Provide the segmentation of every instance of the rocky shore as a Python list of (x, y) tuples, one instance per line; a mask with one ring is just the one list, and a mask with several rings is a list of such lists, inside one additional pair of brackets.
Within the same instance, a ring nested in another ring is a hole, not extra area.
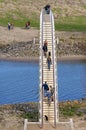
[[(14, 30), (9, 31), (5, 28), (7, 27), (0, 27), (1, 31), (0, 29), (1, 36), (0, 39), (0, 59), (5, 59), (24, 60), (38, 60), (39, 56), (40, 49), (39, 46), (39, 30), (33, 29), (27, 30), (20, 28), (14, 28)], [(56, 32), (56, 55), (58, 59), (61, 59), (67, 57), (67, 59), (73, 58), (74, 56), (74, 59), (85, 59), (86, 61), (86, 33), (84, 32)]]
[[(35, 103), (31, 102), (31, 103), (14, 104), (4, 105), (0, 105), (0, 130), (11, 130), (13, 127), (13, 130), (21, 130), (23, 127), (24, 123), (24, 119), (27, 118), (29, 122), (33, 121), (38, 122), (39, 116), (39, 103)], [(70, 120), (68, 119), (73, 118), (75, 128), (77, 128), (74, 130), (86, 130), (83, 128), (86, 128), (86, 99), (84, 98), (78, 101), (78, 100), (73, 101), (59, 102), (59, 111), (60, 121), (65, 121), (63, 122)], [(80, 127), (81, 129), (78, 128)]]
[[(18, 59), (23, 60), (38, 60), (39, 56), (39, 52), (40, 52), (39, 48), (39, 44), (38, 41), (39, 43), (38, 39), (34, 45), (33, 41), (24, 42), (20, 42), (9, 44), (4, 45), (0, 44), (0, 58), (3, 59), (9, 59), (20, 60)], [(85, 59), (86, 61), (86, 44), (85, 42), (69, 43), (64, 44), (63, 42), (56, 45), (56, 55), (58, 59), (62, 59), (62, 57), (68, 57), (66, 58), (71, 57), (69, 58), (73, 57), (76, 57), (76, 59)], [(78, 57), (80, 58), (77, 58)]]

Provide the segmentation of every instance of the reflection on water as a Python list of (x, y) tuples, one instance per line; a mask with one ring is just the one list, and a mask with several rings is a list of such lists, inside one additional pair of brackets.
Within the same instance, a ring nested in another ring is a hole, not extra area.
[[(16, 62), (4, 61), (0, 61), (0, 104), (14, 103), (18, 103), (35, 101), (39, 101), (39, 63), (33, 62)], [(60, 101), (67, 100), (72, 100), (79, 99), (83, 97), (86, 97), (86, 61), (65, 61), (61, 62), (61, 60), (58, 64), (57, 69), (58, 67), (58, 74), (57, 72), (58, 78), (58, 83), (59, 99)]]

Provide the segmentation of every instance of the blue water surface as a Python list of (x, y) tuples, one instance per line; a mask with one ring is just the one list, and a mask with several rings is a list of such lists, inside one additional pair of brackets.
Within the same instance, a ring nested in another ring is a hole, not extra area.
[[(39, 63), (33, 62), (22, 62), (4, 61), (0, 61), (0, 104), (20, 103), (27, 102), (38, 102), (39, 100)], [(84, 97), (86, 97), (86, 62), (82, 61), (66, 61), (62, 62), (60, 60), (57, 64), (57, 73), (58, 93), (59, 101), (71, 100), (80, 99)]]
[(73, 100), (80, 99), (84, 97), (86, 97), (86, 61), (66, 61), (62, 62), (59, 62), (58, 65), (58, 71), (57, 76), (58, 74), (58, 85), (59, 95), (59, 99), (60, 101), (65, 100)]

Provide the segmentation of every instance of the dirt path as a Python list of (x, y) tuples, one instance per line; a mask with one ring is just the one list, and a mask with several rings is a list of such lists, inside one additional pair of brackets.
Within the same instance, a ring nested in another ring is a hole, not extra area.
[(13, 27), (15, 28), (9, 31), (7, 27), (4, 27), (0, 26), (0, 44), (8, 44), (14, 42), (24, 42), (22, 41), (26, 42), (24, 41), (29, 41), (33, 39), (34, 37), (38, 37), (39, 33), (40, 32), (36, 29), (30, 28), (32, 29), (26, 29), (17, 27)]
[[(30, 27), (32, 28), (28, 29), (27, 29), (19, 27), (14, 27), (14, 29), (9, 31), (7, 27), (4, 27), (0, 26), (0, 44), (8, 44), (14, 42), (23, 42), (33, 40), (34, 37), (38, 37), (39, 39), (39, 36), (40, 30)], [(74, 40), (77, 42), (81, 40), (83, 41), (84, 39), (86, 42), (86, 33), (84, 32), (71, 32), (59, 31), (61, 32), (56, 31), (55, 34), (56, 39), (57, 39), (57, 35), (60, 41), (61, 44), (63, 40), (64, 42), (65, 43), (74, 42)]]

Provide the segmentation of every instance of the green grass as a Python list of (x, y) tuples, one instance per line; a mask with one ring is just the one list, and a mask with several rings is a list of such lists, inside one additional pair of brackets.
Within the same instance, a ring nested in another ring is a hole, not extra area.
[[(0, 20), (0, 25), (3, 26), (7, 26), (8, 22), (13, 23), (14, 23), (14, 26), (19, 27), (25, 27), (25, 23), (28, 21), (30, 21), (32, 27), (36, 27), (39, 28), (39, 20), (34, 17), (34, 16), (30, 18), (27, 17), (17, 11), (13, 12), (12, 13), (12, 14), (7, 14), (9, 13), (5, 14), (5, 18), (2, 17)], [(14, 18), (13, 15), (13, 14), (17, 14), (16, 15)]]
[(61, 31), (86, 31), (86, 17), (82, 16), (79, 16), (75, 17), (67, 17), (59, 18), (59, 19), (55, 21), (55, 29)]
[(14, 26), (19, 27), (25, 27), (25, 23), (28, 21), (30, 21), (31, 25), (31, 27), (34, 27), (39, 28), (39, 22), (35, 20), (26, 18), (25, 20), (25, 18), (23, 19), (24, 18), (16, 20), (12, 18), (7, 18), (9, 17), (5, 18), (4, 20), (4, 18), (0, 20), (0, 25), (3, 26), (7, 26), (8, 22), (13, 23), (14, 23)]
[(84, 5), (84, 9), (86, 9), (86, 5)]
[(4, 2), (4, 0), (0, 0), (0, 2)]
[(5, 13), (4, 18), (3, 15), (0, 19), (0, 25), (3, 26), (7, 26), (8, 22), (13, 23), (14, 23), (14, 26), (19, 27), (25, 27), (25, 23), (28, 21), (30, 21), (31, 25), (31, 27), (35, 27), (39, 28), (39, 19), (37, 19), (36, 13), (32, 13), (32, 14), (29, 18), (18, 9), (14, 10), (8, 13)]
[(38, 111), (34, 111), (32, 112), (27, 112), (22, 114), (24, 115), (21, 115), (22, 117), (31, 121), (38, 121), (39, 117), (39, 112)]
[[(86, 30), (86, 18), (83, 16), (80, 16), (76, 17), (68, 17), (60, 18), (56, 20), (55, 21), (55, 30), (62, 31), (80, 31), (85, 32)], [(13, 23), (14, 23), (14, 26), (21, 27), (25, 27), (25, 23), (29, 20), (31, 24), (31, 27), (35, 27), (39, 29), (40, 25), (39, 27), (40, 23), (39, 18), (38, 19), (36, 15), (34, 12), (30, 18), (29, 16), (29, 19), (23, 14), (18, 11), (14, 11), (16, 12), (12, 12), (12, 14), (6, 14), (5, 18), (2, 17), (0, 20), (0, 25), (3, 26), (7, 26), (7, 24), (8, 22)], [(13, 17), (13, 14), (15, 14), (16, 18)]]
[(56, 23), (55, 25), (55, 29), (59, 31), (78, 31), (85, 32), (86, 30), (86, 25), (82, 25), (76, 24), (78, 25), (74, 24), (70, 24), (60, 23)]
[(67, 105), (63, 107), (60, 107), (60, 113), (65, 116), (70, 116), (68, 117), (76, 115), (78, 116), (82, 116), (83, 114), (83, 112), (77, 110), (81, 107), (78, 105), (72, 105), (74, 106), (70, 105)]

